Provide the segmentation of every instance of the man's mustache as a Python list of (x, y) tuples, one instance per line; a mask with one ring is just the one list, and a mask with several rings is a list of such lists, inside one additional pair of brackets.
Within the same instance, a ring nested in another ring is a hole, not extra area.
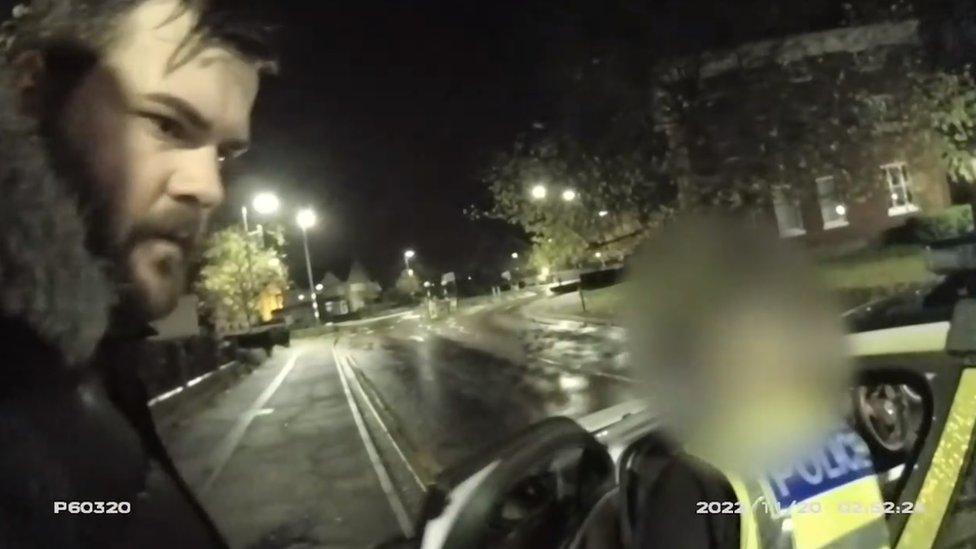
[(154, 239), (164, 239), (171, 240), (177, 243), (187, 252), (192, 252), (199, 248), (204, 236), (206, 227), (206, 217), (198, 209), (186, 207), (177, 207), (158, 212), (141, 220), (134, 226), (127, 239), (128, 248), (143, 240)]

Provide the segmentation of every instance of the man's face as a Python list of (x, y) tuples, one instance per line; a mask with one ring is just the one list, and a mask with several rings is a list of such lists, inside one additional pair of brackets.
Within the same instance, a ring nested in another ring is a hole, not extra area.
[(61, 139), (86, 172), (84, 179), (95, 186), (91, 193), (101, 198), (107, 219), (93, 219), (93, 223), (104, 223), (110, 248), (117, 256), (127, 280), (127, 292), (151, 319), (169, 313), (184, 290), (189, 260), (200, 242), (208, 217), (224, 198), (220, 164), (246, 149), (250, 132), (249, 121), (259, 82), (258, 67), (231, 50), (211, 43), (197, 49), (185, 45), (197, 16), (191, 10), (173, 20), (179, 8), (178, 0), (148, 0), (120, 20), (119, 36), (102, 54), (97, 66), (85, 77), (67, 101), (60, 127)]

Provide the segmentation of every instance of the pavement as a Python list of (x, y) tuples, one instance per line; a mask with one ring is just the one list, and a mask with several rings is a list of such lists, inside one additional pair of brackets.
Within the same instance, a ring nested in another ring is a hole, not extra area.
[(160, 433), (181, 471), (233, 548), (311, 547), (350, 548), (368, 547), (378, 541), (402, 534), (399, 525), (365, 448), (336, 365), (330, 341), (295, 342), (290, 349), (277, 348), (273, 358), (234, 387), (217, 396), (205, 410)]
[(268, 361), (183, 420), (161, 426), (161, 434), (182, 473), (234, 548), (368, 547), (408, 532), (424, 498), (424, 487), (442, 473), (479, 455), (543, 418), (559, 415), (579, 418), (633, 398), (621, 331), (614, 327), (536, 322), (522, 312), (535, 296), (514, 295), (497, 302), (474, 303), (448, 318), (432, 321), (417, 313), (402, 314), (376, 325), (344, 330), (338, 335), (296, 340), (289, 349), (278, 348)]

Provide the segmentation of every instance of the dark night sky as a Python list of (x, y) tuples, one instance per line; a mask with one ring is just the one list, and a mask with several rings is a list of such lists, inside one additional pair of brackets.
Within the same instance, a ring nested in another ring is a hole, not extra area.
[[(331, 3), (329, 9), (292, 9), (285, 23), (281, 75), (267, 82), (256, 113), (253, 148), (245, 163), (244, 174), (231, 197), (232, 212), (257, 188), (276, 189), (287, 206), (309, 203), (321, 213), (322, 223), (310, 237), (316, 279), (328, 269), (343, 277), (352, 258), (360, 258), (374, 275), (386, 281), (396, 275), (402, 249), (415, 246), (421, 260), (434, 270), (464, 270), (470, 261), (518, 246), (517, 233), (470, 222), (461, 209), (479, 197), (478, 174), (493, 152), (508, 146), (518, 131), (524, 130), (549, 102), (535, 76), (537, 44), (523, 2), (491, 2), (491, 8), (444, 2), (366, 2)], [(305, 281), (300, 246), (290, 248), (294, 279)]]

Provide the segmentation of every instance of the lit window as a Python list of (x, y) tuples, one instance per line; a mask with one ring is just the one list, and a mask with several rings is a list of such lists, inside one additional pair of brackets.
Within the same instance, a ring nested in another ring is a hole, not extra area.
[(915, 203), (915, 199), (909, 174), (907, 170), (907, 166), (903, 161), (882, 166), (883, 171), (888, 190), (889, 216), (895, 216), (916, 212), (920, 209)]
[(772, 193), (774, 210), (780, 235), (784, 237), (790, 237), (802, 235), (806, 233), (803, 223), (799, 200), (790, 196), (780, 187), (774, 187)]
[(848, 226), (847, 213), (847, 206), (841, 201), (836, 188), (835, 178), (832, 176), (824, 176), (816, 179), (818, 195), (824, 225), (824, 229), (831, 229)]

